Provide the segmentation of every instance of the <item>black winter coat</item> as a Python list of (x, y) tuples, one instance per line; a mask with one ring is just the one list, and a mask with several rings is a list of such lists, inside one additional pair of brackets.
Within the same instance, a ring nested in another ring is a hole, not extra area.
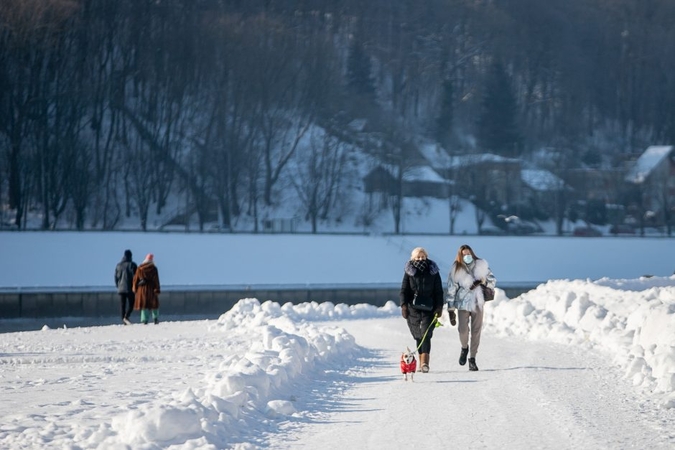
[(439, 269), (436, 263), (431, 260), (427, 259), (427, 268), (423, 271), (418, 270), (411, 261), (406, 262), (400, 293), (400, 306), (406, 304), (414, 309), (413, 302), (416, 292), (419, 297), (429, 299), (433, 304), (432, 311), (436, 311), (442, 309), (443, 305), (444, 293)]
[(137, 268), (136, 264), (125, 256), (117, 265), (115, 271), (115, 283), (118, 293), (122, 293), (127, 294), (132, 293), (132, 282)]

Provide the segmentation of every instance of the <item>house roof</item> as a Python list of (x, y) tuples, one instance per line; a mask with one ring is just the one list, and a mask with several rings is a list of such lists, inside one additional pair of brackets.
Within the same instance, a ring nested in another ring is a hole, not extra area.
[(501, 156), (489, 153), (482, 153), (484, 154), (467, 155), (457, 156), (453, 157), (453, 165), (461, 167), (481, 163), (487, 162), (506, 163), (514, 163), (521, 164), (521, 159), (503, 157)]
[(442, 177), (434, 170), (428, 166), (418, 166), (407, 169), (402, 176), (404, 180), (410, 182), (417, 181), (440, 183), (444, 184), (448, 182)]
[(521, 179), (527, 186), (536, 191), (555, 191), (563, 189), (565, 185), (563, 180), (547, 170), (537, 169), (521, 169)]
[(475, 154), (470, 154), (458, 156), (451, 156), (441, 147), (435, 144), (420, 144), (418, 148), (423, 157), (427, 160), (434, 169), (439, 170), (446, 170), (456, 168), (460, 168), (488, 162), (497, 163), (515, 163), (520, 164), (520, 159), (508, 158), (489, 153)]
[(356, 131), (361, 132), (365, 129), (367, 124), (367, 120), (365, 119), (353, 119), (348, 125), (352, 130)]
[(471, 154), (451, 157), (451, 161), (449, 166), (444, 167), (444, 169), (459, 169), (481, 164), (489, 163), (504, 164), (514, 164), (521, 165), (521, 160), (513, 158), (508, 158), (489, 153), (484, 153), (482, 154)]
[(645, 151), (638, 159), (631, 168), (626, 176), (626, 181), (637, 184), (643, 183), (649, 176), (656, 167), (660, 165), (663, 160), (670, 154), (673, 149), (673, 146), (650, 146)]
[[(439, 175), (435, 170), (428, 166), (416, 166), (412, 167), (406, 168), (403, 174), (403, 180), (407, 182), (431, 182), (435, 183), (448, 184), (449, 182)], [(385, 171), (391, 178), (395, 178), (394, 174), (396, 170), (393, 166), (382, 164), (372, 170), (367, 176), (381, 170)]]
[(434, 143), (423, 143), (418, 145), (418, 150), (426, 160), (430, 163), (432, 167), (441, 168), (445, 168), (450, 167), (452, 157), (447, 153), (443, 147)]

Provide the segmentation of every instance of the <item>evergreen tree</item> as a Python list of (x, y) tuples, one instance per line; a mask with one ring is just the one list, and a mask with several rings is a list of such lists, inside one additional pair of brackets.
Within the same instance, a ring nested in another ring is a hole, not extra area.
[(496, 153), (505, 156), (519, 156), (521, 149), (521, 136), (519, 132), (516, 119), (517, 113), (517, 106), (515, 94), (511, 85), (510, 78), (501, 62), (496, 62), (491, 68), (487, 77), (477, 127), (477, 138), (482, 150)]
[(353, 92), (359, 95), (363, 95), (374, 98), (375, 90), (375, 83), (372, 74), (372, 64), (369, 55), (366, 53), (363, 42), (359, 37), (355, 36), (350, 44), (347, 65), (348, 86)]

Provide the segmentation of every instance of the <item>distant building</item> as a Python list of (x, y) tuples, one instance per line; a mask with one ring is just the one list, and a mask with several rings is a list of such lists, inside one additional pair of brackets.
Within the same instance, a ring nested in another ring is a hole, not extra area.
[(586, 167), (574, 168), (564, 170), (565, 182), (574, 189), (575, 194), (574, 199), (578, 201), (591, 201), (596, 200), (608, 203), (614, 203), (618, 201), (617, 197), (622, 181), (624, 175), (624, 171), (607, 169), (600, 170)]
[(642, 219), (648, 219), (655, 224), (672, 222), (671, 218), (675, 213), (675, 151), (672, 145), (666, 146), (649, 146), (629, 169), (625, 177), (625, 181), (632, 188), (632, 207), (642, 215)]
[[(447, 198), (449, 195), (451, 182), (440, 175), (429, 166), (414, 166), (404, 170), (402, 178), (401, 190), (403, 197), (422, 197)], [(364, 176), (364, 192), (371, 195), (371, 206), (385, 206), (389, 203), (386, 197), (396, 195), (399, 189), (395, 168), (384, 165), (378, 165)], [(381, 199), (377, 204), (372, 203), (376, 197)]]
[(523, 188), (523, 197), (528, 203), (539, 205), (540, 208), (552, 216), (555, 216), (559, 201), (561, 201), (558, 194), (565, 190), (571, 193), (572, 189), (563, 180), (547, 170), (541, 169), (521, 169), (521, 177)]
[(673, 150), (673, 146), (649, 146), (642, 154), (629, 170), (626, 176), (626, 181), (633, 184), (643, 184), (653, 180), (660, 181), (672, 177), (675, 173), (673, 169), (675, 162), (675, 154)]
[(364, 192), (368, 194), (379, 194), (394, 195), (396, 192), (396, 180), (394, 176), (391, 172), (381, 165), (378, 165), (365, 175), (363, 179), (364, 187)]
[(517, 159), (504, 157), (487, 153), (451, 156), (435, 159), (432, 167), (447, 179), (455, 182), (457, 194), (467, 198), (474, 196), (488, 202), (500, 204), (512, 204), (522, 200), (521, 160)]

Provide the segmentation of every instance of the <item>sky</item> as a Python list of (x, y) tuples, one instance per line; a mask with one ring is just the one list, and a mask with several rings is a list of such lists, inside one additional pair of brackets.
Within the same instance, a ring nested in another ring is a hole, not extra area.
[(112, 286), (113, 271), (125, 248), (131, 248), (136, 261), (153, 251), (164, 286), (225, 284), (328, 283), (399, 283), (412, 247), (424, 245), (446, 274), (458, 245), (467, 242), (489, 262), (498, 282), (540, 281), (533, 290), (510, 300), (498, 288), (497, 299), (486, 306), (485, 328), (477, 359), (478, 373), (457, 364), (460, 347), (456, 328), (449, 325), (446, 312), (432, 339), (431, 371), (404, 383), (398, 366), (401, 352), (415, 344), (395, 302), (381, 307), (324, 303), (278, 304), (272, 299), (243, 299), (219, 317), (208, 320), (163, 320), (157, 325), (64, 326), (0, 334), (0, 448), (119, 449), (309, 449), (445, 447), (523, 449), (673, 448), (675, 444), (675, 285), (671, 240), (656, 238), (499, 238), (495, 237), (248, 235), (145, 233), (0, 233), (0, 287), (28, 289), (43, 286)]

